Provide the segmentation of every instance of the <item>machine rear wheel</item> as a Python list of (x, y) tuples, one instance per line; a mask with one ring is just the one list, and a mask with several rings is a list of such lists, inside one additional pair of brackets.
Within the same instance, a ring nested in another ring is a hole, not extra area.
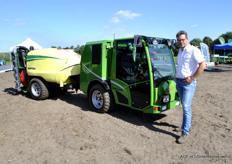
[(101, 86), (102, 85), (96, 84), (98, 85), (94, 85), (90, 90), (88, 97), (89, 98), (89, 102), (93, 110), (97, 112), (102, 113), (110, 112), (114, 107), (114, 102), (113, 97), (110, 91), (108, 91)]
[(49, 97), (49, 89), (45, 82), (37, 78), (33, 78), (30, 82), (30, 93), (33, 99), (39, 100), (43, 100)]

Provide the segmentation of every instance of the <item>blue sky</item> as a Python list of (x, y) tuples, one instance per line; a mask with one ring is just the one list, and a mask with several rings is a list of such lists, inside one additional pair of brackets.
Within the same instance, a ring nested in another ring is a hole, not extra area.
[(1, 7), (0, 14), (0, 52), (8, 52), (10, 47), (19, 44), (29, 37), (43, 47), (48, 48), (52, 46), (59, 46), (64, 47), (71, 46), (84, 45), (86, 41), (104, 40), (113, 39), (114, 33), (116, 38), (130, 37), (136, 34), (169, 38), (175, 38), (176, 33), (180, 30), (187, 30), (190, 40), (197, 38), (203, 39), (206, 35), (210, 37), (214, 40), (222, 34), (232, 31), (232, 19), (231, 12), (232, 0), (164, 0), (110, 0), (2, 0), (0, 3)]

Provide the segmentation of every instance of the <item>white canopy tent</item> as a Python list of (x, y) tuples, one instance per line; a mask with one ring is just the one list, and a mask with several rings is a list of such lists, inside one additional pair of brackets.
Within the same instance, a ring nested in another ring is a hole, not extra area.
[(35, 49), (42, 49), (42, 46), (41, 46), (37, 43), (32, 40), (33, 39), (27, 38), (26, 40), (19, 44), (15, 46), (10, 47), (10, 54), (9, 52), (11, 67), (10, 65), (10, 69), (6, 70), (3, 71), (6, 72), (4, 71), (9, 71), (13, 70), (13, 68), (11, 58), (12, 58), (11, 56), (11, 52), (16, 51), (16, 47), (18, 46), (22, 46), (27, 48), (29, 51), (31, 46), (32, 47)]
[(11, 47), (10, 48), (10, 52), (12, 52), (15, 47), (18, 46), (23, 46), (29, 49), (30, 49), (31, 46), (35, 48), (33, 49), (42, 49), (42, 45), (41, 47), (40, 45), (29, 38), (26, 39), (26, 40), (19, 44), (15, 46)]

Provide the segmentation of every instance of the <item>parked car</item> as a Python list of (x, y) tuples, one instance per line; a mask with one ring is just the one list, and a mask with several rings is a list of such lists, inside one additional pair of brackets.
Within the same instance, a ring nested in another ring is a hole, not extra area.
[(0, 60), (0, 66), (5, 65), (6, 65), (5, 60)]

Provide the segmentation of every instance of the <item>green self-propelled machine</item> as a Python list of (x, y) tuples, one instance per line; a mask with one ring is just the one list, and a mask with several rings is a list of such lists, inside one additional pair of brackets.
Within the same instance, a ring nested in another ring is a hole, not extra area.
[(125, 106), (147, 113), (155, 114), (174, 108), (180, 105), (180, 100), (176, 88), (176, 82), (175, 78), (176, 70), (172, 49), (174, 46), (175, 41), (163, 38), (149, 37), (139, 35), (135, 35), (133, 38), (129, 38), (110, 40), (91, 42), (86, 43), (81, 60), (80, 83), (80, 88), (84, 93), (88, 95), (89, 102), (94, 110), (101, 113), (111, 111), (115, 106), (117, 104)]
[(63, 50), (52, 48), (48, 49), (34, 50), (29, 51), (26, 47), (16, 47), (12, 54), (14, 66), (16, 87), (17, 91), (29, 91), (33, 99), (39, 100), (43, 100), (49, 97), (54, 90), (68, 91), (66, 89), (79, 89), (88, 95), (88, 99), (91, 106), (94, 110), (101, 113), (108, 112), (114, 109), (116, 104), (125, 106), (147, 113), (153, 114), (162, 112), (176, 107), (180, 105), (180, 100), (176, 88), (176, 83), (175, 79), (176, 69), (172, 51), (173, 46), (175, 42), (172, 40), (154, 37), (148, 37), (139, 35), (135, 35), (133, 38), (129, 38), (88, 42), (86, 44), (81, 57), (72, 50)]

